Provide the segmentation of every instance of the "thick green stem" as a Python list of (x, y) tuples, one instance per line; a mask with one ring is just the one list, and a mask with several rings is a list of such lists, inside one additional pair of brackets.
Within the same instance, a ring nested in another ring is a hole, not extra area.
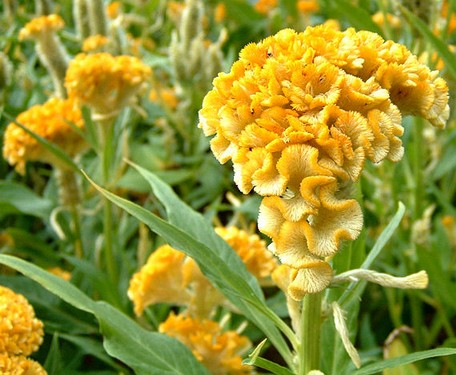
[(303, 304), (301, 326), (301, 343), (299, 355), (299, 375), (305, 375), (312, 370), (318, 370), (320, 366), (320, 339), (321, 317), (321, 313), (322, 293), (318, 293), (314, 294), (307, 294), (303, 300)]

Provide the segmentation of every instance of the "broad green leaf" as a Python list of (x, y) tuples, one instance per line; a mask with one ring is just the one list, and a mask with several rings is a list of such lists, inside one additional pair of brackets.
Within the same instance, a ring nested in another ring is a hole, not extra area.
[(455, 355), (456, 353), (456, 349), (450, 348), (438, 348), (429, 350), (417, 352), (399, 357), (391, 359), (376, 362), (376, 363), (368, 365), (354, 372), (353, 375), (367, 375), (376, 374), (386, 369), (393, 368), (395, 367), (412, 363), (422, 360), (432, 358), (444, 356)]
[(170, 223), (134, 203), (119, 197), (100, 187), (90, 180), (93, 185), (108, 199), (147, 225), (153, 231), (162, 237), (173, 247), (184, 252), (196, 261), (201, 270), (216, 287), (250, 320), (261, 329), (274, 345), (286, 361), (291, 365), (291, 353), (282, 336), (274, 324), (280, 327), (290, 340), (294, 340), (294, 335), (290, 328), (273, 312), (266, 305), (260, 288), (256, 280), (248, 271), (239, 257), (226, 242), (215, 233), (212, 227), (201, 214), (197, 213), (179, 199), (168, 185), (164, 183), (157, 177), (140, 167), (136, 167), (150, 183), (158, 199), (165, 205)]
[(453, 52), (450, 51), (447, 44), (441, 39), (433, 33), (431, 29), (418, 17), (414, 15), (411, 11), (402, 6), (400, 8), (402, 12), (405, 16), (412, 27), (416, 28), (421, 35), (435, 48), (444, 62), (446, 68), (453, 79), (456, 79), (456, 57)]
[(39, 217), (45, 219), (49, 217), (52, 209), (52, 202), (41, 197), (28, 188), (21, 184), (9, 181), (0, 181), (0, 216), (3, 216), (9, 213), (15, 214), (20, 213)]
[(127, 316), (108, 304), (102, 301), (95, 302), (70, 283), (41, 269), (34, 265), (16, 257), (1, 254), (0, 263), (17, 270), (38, 283), (55, 295), (79, 309), (95, 315), (99, 322), (104, 339), (104, 346), (108, 354), (120, 360), (129, 366), (139, 375), (209, 375), (206, 369), (198, 362), (189, 349), (175, 339), (159, 333), (146, 331), (139, 326)]

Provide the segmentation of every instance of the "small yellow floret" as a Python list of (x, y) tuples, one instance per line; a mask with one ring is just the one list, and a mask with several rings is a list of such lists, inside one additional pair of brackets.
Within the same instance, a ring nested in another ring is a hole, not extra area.
[(159, 327), (159, 331), (168, 335), (176, 338), (190, 348), (197, 359), (208, 369), (211, 374), (218, 375), (246, 375), (253, 374), (253, 368), (246, 365), (242, 365), (242, 355), (250, 348), (251, 344), (249, 340), (246, 336), (241, 336), (234, 331), (229, 331), (223, 332), (221, 327), (216, 321), (194, 319), (185, 315), (176, 315), (173, 312)]
[(83, 41), (82, 50), (85, 52), (90, 52), (98, 50), (105, 46), (108, 42), (108, 38), (106, 36), (97, 34), (98, 35), (94, 35), (90, 36)]
[[(72, 124), (78, 128), (83, 129), (84, 123), (80, 109), (76, 106), (73, 100), (65, 100), (53, 98), (41, 105), (35, 105), (19, 115), (16, 121), (34, 133), (53, 143), (62, 149), (70, 156), (74, 156), (85, 148), (85, 140), (68, 124)], [(46, 148), (28, 133), (14, 123), (10, 123), (6, 129), (4, 136), (3, 155), (8, 162), (15, 167), (18, 172), (24, 173), (25, 169), (25, 165), (27, 161), (39, 161), (59, 165), (59, 160)]]
[(10, 356), (6, 354), (0, 354), (0, 373), (3, 375), (47, 375), (46, 370), (37, 362), (27, 358), (24, 356)]
[(106, 115), (117, 113), (125, 106), (129, 105), (132, 100), (143, 84), (151, 76), (151, 69), (137, 58), (125, 55), (119, 56), (114, 56), (108, 53), (96, 53), (91, 55), (81, 54), (77, 55), (70, 63), (65, 80), (65, 86), (68, 92), (69, 97), (74, 99), (81, 104), (91, 107), (97, 114)]
[(35, 313), (33, 308), (29, 303), (25, 297), (12, 291), (11, 289), (0, 286), (0, 353), (4, 355), (15, 356), (27, 356), (36, 351), (43, 341), (43, 323), (35, 317)]
[(37, 38), (44, 33), (55, 32), (60, 30), (64, 27), (64, 23), (63, 19), (59, 16), (55, 14), (50, 14), (52, 15), (43, 16), (36, 18), (32, 20), (28, 23), (20, 30), (19, 37), (20, 40), (28, 39), (33, 38)]

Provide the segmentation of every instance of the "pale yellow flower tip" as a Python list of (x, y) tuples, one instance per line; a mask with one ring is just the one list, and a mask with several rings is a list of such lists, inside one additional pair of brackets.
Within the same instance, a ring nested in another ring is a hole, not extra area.
[[(24, 296), (16, 293), (7, 287), (0, 286), (0, 353), (9, 356), (27, 356), (36, 351), (43, 341), (43, 323), (35, 317), (35, 313), (33, 308)], [(10, 363), (5, 360), (5, 363)]]
[(333, 277), (333, 272), (331, 266), (325, 261), (316, 260), (312, 263), (308, 263), (306, 268), (297, 269), (283, 264), (276, 269), (272, 275), (273, 280), (278, 287), (294, 300), (301, 301), (306, 294), (311, 294), (320, 292), (329, 286)]
[[(63, 99), (51, 98), (45, 104), (33, 106), (18, 116), (17, 121), (36, 134), (53, 143), (59, 147), (72, 157), (76, 155), (86, 147), (85, 140), (68, 124), (70, 123), (81, 129), (85, 126), (80, 109), (76, 106), (74, 101), (70, 99), (64, 100)], [(9, 164), (13, 165), (19, 173), (24, 173), (25, 169), (25, 165), (27, 161), (39, 161), (59, 165), (60, 161), (46, 148), (34, 138), (14, 123), (10, 123), (4, 133), (3, 155)]]
[(75, 99), (78, 103), (86, 105), (92, 108), (97, 114), (105, 116), (109, 115), (116, 114), (124, 107), (130, 104), (146, 80), (150, 77), (152, 72), (150, 67), (141, 62), (141, 60), (135, 57), (126, 55), (114, 56), (108, 53), (101, 52), (88, 55), (84, 54), (77, 55), (70, 63), (65, 79), (65, 86), (68, 92), (68, 96)]
[(255, 373), (253, 368), (242, 364), (242, 356), (251, 346), (249, 339), (245, 336), (240, 335), (234, 331), (229, 331), (223, 332), (221, 327), (216, 321), (195, 319), (186, 315), (176, 315), (172, 312), (166, 320), (159, 327), (159, 332), (164, 333), (177, 339), (187, 346), (193, 353), (198, 360), (208, 369), (211, 374), (230, 375), (246, 375)]
[(43, 16), (34, 19), (29, 22), (20, 30), (19, 35), (19, 39), (21, 40), (40, 37), (43, 34), (60, 30), (64, 27), (64, 21), (60, 16), (55, 14)]
[(245, 231), (233, 226), (228, 227), (221, 227), (215, 228), (216, 233), (220, 236), (232, 247), (242, 260), (246, 266), (249, 272), (261, 281), (271, 275), (272, 271), (277, 267), (277, 262), (271, 253), (267, 250), (265, 241), (255, 234), (250, 234)]
[(186, 305), (190, 300), (190, 295), (186, 288), (187, 283), (185, 279), (183, 270), (185, 258), (185, 254), (176, 250), (168, 245), (163, 245), (155, 250), (149, 257), (145, 265), (131, 278), (128, 291), (129, 298), (133, 301), (135, 314), (140, 316), (146, 307), (155, 303), (170, 303), (180, 305)]
[(24, 356), (20, 355), (9, 355), (4, 353), (0, 353), (0, 373), (6, 375), (47, 375), (46, 370), (37, 362), (33, 360), (29, 359)]

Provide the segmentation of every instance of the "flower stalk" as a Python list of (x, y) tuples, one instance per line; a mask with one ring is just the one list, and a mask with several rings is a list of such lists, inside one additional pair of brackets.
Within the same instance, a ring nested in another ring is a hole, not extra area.
[(302, 305), (301, 330), (301, 342), (299, 354), (299, 370), (298, 375), (307, 375), (312, 370), (318, 370), (320, 367), (320, 338), (321, 316), (322, 293), (317, 293), (313, 294), (308, 294), (303, 298)]

